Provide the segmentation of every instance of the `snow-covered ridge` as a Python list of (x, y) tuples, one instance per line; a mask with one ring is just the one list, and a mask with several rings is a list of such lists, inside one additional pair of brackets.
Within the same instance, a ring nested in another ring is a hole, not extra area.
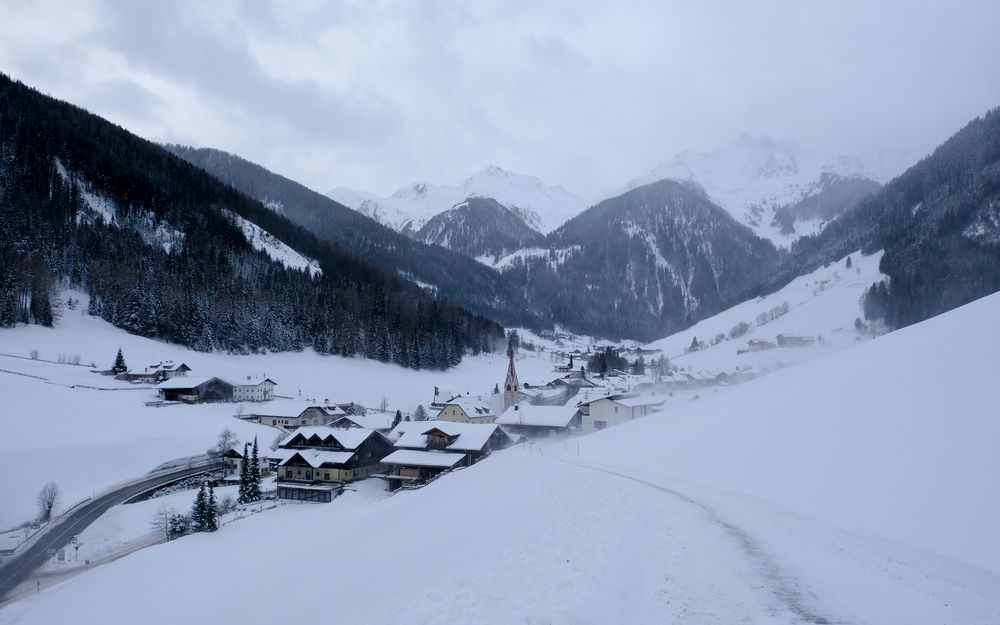
[(549, 186), (535, 176), (513, 173), (494, 165), (489, 165), (471, 176), (458, 186), (438, 185), (425, 181), (412, 183), (399, 189), (388, 197), (382, 197), (369, 193), (341, 187), (328, 191), (327, 196), (351, 208), (398, 230), (416, 231), (432, 217), (454, 207), (470, 197), (492, 198), (519, 216), (532, 228), (543, 233), (550, 232), (585, 208), (586, 201), (559, 185)]
[(321, 270), (318, 261), (307, 258), (255, 224), (230, 211), (226, 211), (227, 215), (231, 217), (240, 228), (247, 240), (258, 250), (264, 251), (270, 258), (281, 263), (287, 268), (305, 270), (314, 276), (321, 274)]
[(710, 152), (683, 151), (643, 176), (632, 180), (611, 195), (615, 196), (628, 190), (663, 179), (672, 179), (696, 183), (711, 200), (728, 211), (734, 218), (750, 227), (760, 236), (784, 247), (803, 234), (816, 232), (823, 224), (809, 224), (805, 230), (794, 234), (782, 233), (780, 228), (772, 224), (776, 209), (796, 203), (823, 190), (823, 173), (841, 177), (859, 177), (877, 179), (859, 159), (841, 156), (828, 162), (809, 153), (793, 142), (744, 134), (734, 141)]

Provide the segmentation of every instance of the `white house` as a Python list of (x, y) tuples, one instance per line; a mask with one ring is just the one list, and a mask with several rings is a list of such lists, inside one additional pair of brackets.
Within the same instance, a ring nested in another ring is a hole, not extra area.
[(520, 434), (530, 438), (534, 438), (569, 433), (572, 429), (579, 428), (581, 421), (581, 409), (573, 405), (557, 406), (522, 404), (515, 404), (502, 413), (495, 422), (511, 433)]
[(276, 383), (272, 380), (268, 378), (257, 381), (252, 381), (248, 378), (247, 382), (233, 384), (233, 402), (248, 401), (271, 401), (274, 397), (274, 390)]
[(666, 399), (650, 395), (639, 396), (610, 395), (578, 404), (582, 411), (582, 428), (584, 432), (591, 432), (600, 430), (644, 416), (659, 410)]

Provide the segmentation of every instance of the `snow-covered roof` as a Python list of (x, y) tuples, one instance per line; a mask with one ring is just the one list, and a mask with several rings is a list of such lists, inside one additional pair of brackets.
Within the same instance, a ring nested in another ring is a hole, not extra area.
[(331, 437), (346, 449), (354, 450), (370, 437), (375, 430), (364, 428), (335, 428), (327, 426), (300, 427), (279, 442), (279, 447), (286, 447), (295, 439), (301, 436), (308, 440), (314, 436), (319, 436), (323, 441)]
[(394, 418), (394, 414), (388, 413), (374, 413), (365, 415), (344, 415), (330, 422), (328, 425), (332, 427), (344, 427), (346, 422), (350, 422), (355, 427), (378, 430), (386, 430), (391, 428)]
[(339, 465), (348, 462), (355, 452), (351, 451), (338, 451), (310, 449), (297, 450), (279, 463), (279, 466), (286, 466), (290, 460), (296, 456), (303, 458), (312, 468), (318, 468), (325, 464)]
[(425, 467), (450, 468), (459, 463), (463, 459), (464, 454), (439, 451), (416, 450), (410, 449), (401, 449), (393, 452), (382, 460), (383, 464)]
[(554, 427), (567, 427), (579, 409), (575, 406), (539, 406), (525, 404), (527, 405), (516, 405), (509, 408), (497, 419), (496, 423), (500, 425), (520, 425)]
[(300, 450), (288, 448), (279, 448), (275, 450), (270, 450), (265, 453), (265, 457), (269, 460), (279, 461), (283, 461), (289, 458)]
[(266, 378), (262, 380), (252, 381), (248, 381), (234, 384), (234, 386), (245, 387), (256, 387), (261, 385), (265, 383), (269, 383), (276, 386), (276, 382), (269, 378)]
[(212, 376), (201, 378), (196, 378), (180, 376), (169, 379), (156, 385), (157, 389), (180, 389), (195, 388), (211, 381), (216, 380), (228, 384), (225, 380)]
[(447, 446), (447, 450), (462, 451), (479, 451), (485, 446), (491, 436), (500, 428), (495, 424), (459, 423), (444, 421), (409, 422), (406, 428), (400, 429), (401, 423), (393, 432), (399, 430), (400, 435), (394, 444), (396, 448), (424, 449), (427, 445), (425, 433), (434, 429), (440, 430), (457, 439)]
[(663, 397), (647, 396), (639, 396), (637, 397), (622, 397), (613, 400), (614, 402), (627, 407), (632, 407), (658, 405), (662, 404), (666, 401)]
[(444, 403), (443, 406), (456, 405), (462, 408), (469, 417), (474, 417), (493, 416), (495, 413), (490, 406), (489, 402), (479, 397), (467, 396), (456, 397)]

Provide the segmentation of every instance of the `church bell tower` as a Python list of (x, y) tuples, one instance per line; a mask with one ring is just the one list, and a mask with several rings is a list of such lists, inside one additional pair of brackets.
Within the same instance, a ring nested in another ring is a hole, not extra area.
[(509, 362), (504, 388), (504, 411), (512, 406), (519, 403), (519, 385), (514, 363), (514, 350), (508, 350)]

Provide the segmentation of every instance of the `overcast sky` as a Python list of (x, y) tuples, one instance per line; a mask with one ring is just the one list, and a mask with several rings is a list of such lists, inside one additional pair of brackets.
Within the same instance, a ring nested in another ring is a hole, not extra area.
[(795, 140), (806, 150), (832, 156), (843, 153), (873, 160), (886, 153), (890, 169), (931, 149), (971, 119), (1000, 104), (1000, 4), (997, 0), (934, 2), (865, 1), (709, 2), (544, 0), (352, 2), (6, 0), (0, 4), (0, 71), (101, 115), (147, 138), (229, 150), (321, 191), (344, 185), (385, 194), (415, 179), (454, 184), (490, 162), (591, 196), (616, 187), (685, 149), (708, 150), (745, 132)]

